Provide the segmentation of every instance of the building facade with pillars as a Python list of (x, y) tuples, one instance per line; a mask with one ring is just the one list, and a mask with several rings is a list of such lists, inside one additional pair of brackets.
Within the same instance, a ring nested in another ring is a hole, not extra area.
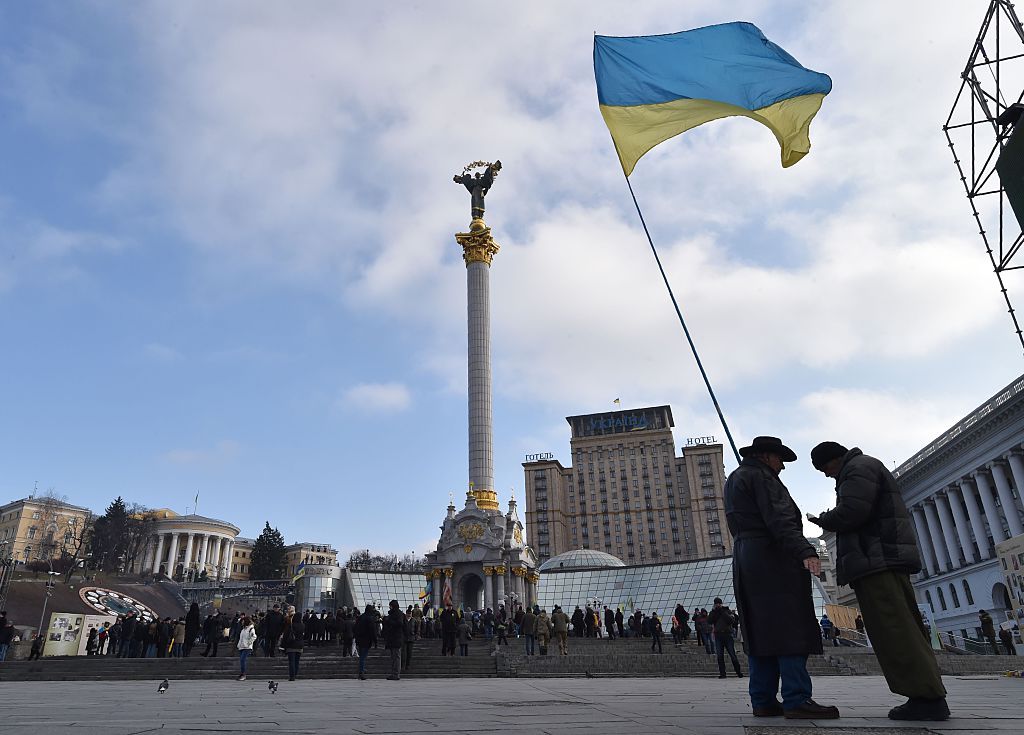
[(207, 579), (218, 581), (230, 579), (234, 542), (240, 532), (239, 528), (228, 522), (197, 515), (179, 515), (167, 508), (149, 512), (153, 523), (150, 535), (146, 541), (135, 571), (141, 574), (162, 574), (177, 580), (200, 578), (205, 570)]
[(725, 477), (722, 445), (710, 437), (688, 438), (677, 455), (672, 430), (674, 423), (669, 405), (566, 417), (571, 428), (570, 451), (574, 463), (569, 467), (548, 456), (529, 455), (524, 463), (527, 531), (541, 562), (574, 549), (597, 549), (634, 564), (730, 556), (733, 542), (725, 526), (723, 489)]
[(996, 545), (1024, 532), (1024, 507), (1021, 502), (1021, 489), (1024, 485), (1024, 375), (977, 408), (895, 470), (902, 496), (913, 518), (925, 568), (915, 581), (919, 602), (931, 606), (938, 630), (973, 639), (980, 638), (979, 609), (989, 610), (997, 624), (1006, 620), (1011, 604), (995, 549)]
[(499, 609), (514, 610), (517, 605), (536, 604), (538, 576), (536, 555), (525, 543), (523, 523), (519, 520), (515, 499), (510, 500), (507, 513), (479, 506), (473, 491), (467, 493), (466, 506), (458, 512), (453, 504), (449, 504), (436, 550), (427, 554), (426, 588), (430, 590), (429, 598), (432, 608), (443, 608), (449, 598), (456, 609), (461, 605), (466, 610)]

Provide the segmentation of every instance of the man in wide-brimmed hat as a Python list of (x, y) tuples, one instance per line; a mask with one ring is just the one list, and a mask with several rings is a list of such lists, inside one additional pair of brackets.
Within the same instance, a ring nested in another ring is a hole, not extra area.
[[(743, 459), (739, 467), (729, 475), (725, 487), (725, 507), (729, 529), (733, 537), (733, 581), (741, 628), (749, 663), (749, 692), (755, 717), (781, 716), (794, 719), (838, 719), (838, 708), (818, 704), (811, 698), (812, 686), (806, 663), (809, 654), (822, 654), (822, 644), (811, 593), (811, 574), (820, 574), (820, 563), (815, 550), (804, 536), (800, 511), (779, 476), (786, 463), (795, 461), (798, 456), (777, 437), (761, 436), (739, 451)], [(781, 675), (783, 702), (776, 700)]]
[(921, 561), (913, 522), (900, 493), (896, 480), (881, 461), (833, 441), (824, 441), (811, 450), (812, 465), (827, 477), (835, 479), (837, 500), (835, 508), (818, 516), (808, 515), (809, 521), (837, 534), (837, 584), (852, 585), (876, 656), (892, 692), (908, 697), (908, 702), (889, 711), (890, 719), (943, 721), (949, 717), (946, 693), (909, 576), (921, 571)]

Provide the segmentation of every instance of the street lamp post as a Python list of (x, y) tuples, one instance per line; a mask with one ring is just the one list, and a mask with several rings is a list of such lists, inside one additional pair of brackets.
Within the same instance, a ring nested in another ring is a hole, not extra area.
[(52, 595), (52, 591), (55, 585), (54, 576), (59, 575), (59, 572), (54, 572), (52, 569), (52, 560), (50, 563), (50, 569), (48, 572), (49, 577), (46, 583), (46, 592), (38, 629), (37, 628), (38, 635), (44, 635), (43, 625), (45, 617), (48, 601)]

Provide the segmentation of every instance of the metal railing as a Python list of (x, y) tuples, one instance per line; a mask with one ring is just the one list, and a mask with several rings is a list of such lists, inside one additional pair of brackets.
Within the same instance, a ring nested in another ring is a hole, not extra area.
[(940, 634), (940, 640), (945, 650), (955, 653), (970, 655), (989, 655), (993, 653), (991, 647), (987, 641), (966, 638), (950, 631)]
[(867, 635), (856, 630), (837, 627), (835, 629), (838, 633), (838, 638), (841, 644), (856, 647), (862, 647), (866, 648), (870, 647), (870, 642)]

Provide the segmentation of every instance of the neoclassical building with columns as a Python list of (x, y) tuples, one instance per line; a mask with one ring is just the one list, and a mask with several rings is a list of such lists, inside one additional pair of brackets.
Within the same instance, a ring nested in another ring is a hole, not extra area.
[(996, 624), (1007, 620), (1010, 603), (995, 545), (1009, 538), (1024, 534), (1024, 508), (1021, 501), (1021, 489), (1024, 485), (1024, 375), (996, 394), (894, 471), (907, 507), (912, 512), (925, 568), (914, 582), (919, 602), (931, 606), (938, 630), (972, 638), (980, 638), (979, 609), (989, 610)]
[(229, 579), (231, 575), (234, 543), (240, 532), (239, 528), (228, 522), (193, 514), (181, 516), (167, 508), (149, 512), (152, 523), (151, 531), (134, 571), (141, 574), (164, 574), (177, 580), (198, 579), (205, 569), (208, 579), (217, 581)]

